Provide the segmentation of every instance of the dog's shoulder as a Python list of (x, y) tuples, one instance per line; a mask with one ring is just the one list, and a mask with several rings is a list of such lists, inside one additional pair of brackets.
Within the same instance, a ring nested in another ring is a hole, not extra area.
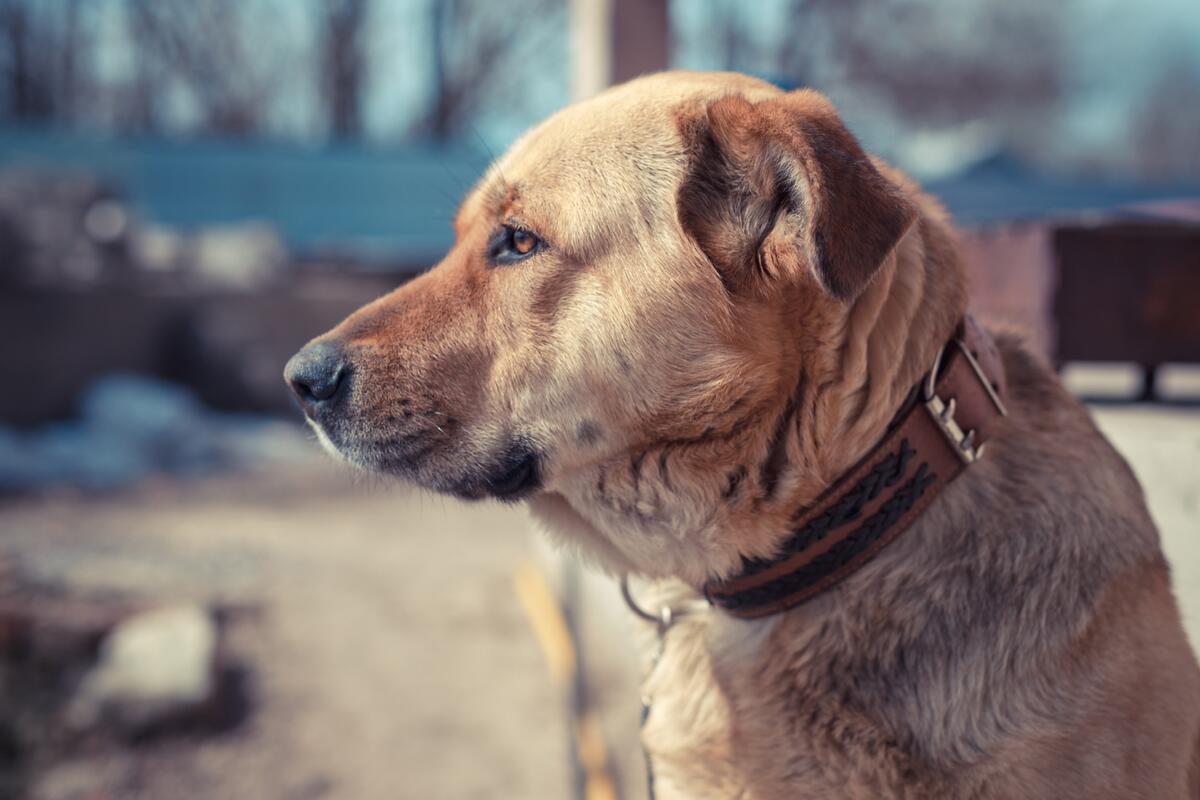
[[(765, 795), (801, 786), (814, 791), (836, 787), (841, 796), (1010, 796), (1016, 779), (1036, 796), (1053, 796), (1063, 776), (1127, 787), (1140, 778), (1117, 766), (1107, 772), (1088, 765), (1098, 747), (1115, 766), (1138, 760), (1127, 739), (1112, 734), (1136, 726), (1141, 700), (1175, 696), (1192, 698), (1196, 691), (1195, 669), (1170, 594), (1166, 564), (1138, 482), (1082, 405), (1065, 390), (1049, 365), (1012, 334), (997, 335), (1007, 374), (1009, 414), (983, 458), (941, 495), (909, 532), (843, 585), (755, 635), (739, 632), (743, 623), (725, 622), (705, 632), (713, 688), (735, 709), (740, 722), (724, 743), (750, 771), (750, 785)], [(1183, 711), (1160, 707), (1163, 725), (1182, 743), (1196, 722), (1195, 702)], [(1031, 747), (1063, 770), (1039, 771)], [(1155, 747), (1182, 747), (1154, 736)], [(722, 658), (721, 642), (737, 651)], [(782, 741), (792, 744), (780, 763)], [(1079, 730), (1092, 730), (1084, 745)], [(1146, 687), (1136, 698), (1130, 686)]]
[(1139, 560), (1160, 555), (1159, 536), (1145, 504), (1144, 491), (1129, 465), (1101, 431), (1087, 408), (1070, 393), (1044, 358), (1033, 351), (1019, 334), (1000, 330), (996, 335), (1008, 382), (1007, 404), (1009, 412), (985, 467), (991, 470), (985, 478), (995, 492), (1003, 493), (1007, 508), (992, 509), (993, 515), (1030, 517), (1037, 527), (1055, 526), (1058, 536), (1079, 539), (1078, 545), (1115, 557)]

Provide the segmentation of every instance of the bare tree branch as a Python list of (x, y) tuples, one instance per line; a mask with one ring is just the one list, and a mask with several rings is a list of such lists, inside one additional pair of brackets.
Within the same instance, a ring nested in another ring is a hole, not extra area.
[(521, 102), (521, 93), (512, 87), (511, 75), (519, 71), (527, 75), (529, 66), (555, 37), (564, 34), (554, 23), (565, 6), (560, 0), (511, 0), (502, 4), (486, 0), (435, 0), (430, 7), (429, 16), (431, 33), (433, 88), (430, 105), (413, 126), (411, 132), (441, 140), (463, 135), (473, 119), (486, 105), (498, 102)]
[(81, 30), (78, 24), (79, 0), (71, 0), (49, 5), (31, 0), (0, 0), (0, 115), (21, 121), (42, 123), (54, 121), (71, 114), (77, 85), (76, 54), (83, 47)]
[(888, 104), (902, 118), (938, 123), (953, 123), (985, 116), (1047, 108), (1061, 100), (1064, 66), (1061, 61), (1064, 10), (1057, 5), (1036, 0), (1006, 0), (1002, 4), (981, 0), (959, 0), (951, 5), (941, 0), (912, 0), (902, 3), (877, 3), (866, 0), (793, 0), (790, 15), (796, 32), (781, 49), (780, 61), (786, 72), (804, 83), (814, 82), (822, 70)]
[[(262, 47), (261, 30), (247, 31), (248, 25), (243, 16), (246, 4), (233, 0), (207, 0), (185, 4), (158, 2), (154, 0), (130, 0), (129, 12), (141, 56), (149, 61), (152, 68), (163, 71), (186, 87), (202, 108), (203, 127), (210, 132), (245, 137), (263, 131), (269, 101), (284, 71), (282, 63), (275, 63), (269, 48)], [(252, 45), (248, 40), (248, 34), (256, 38)]]
[(367, 70), (364, 49), (364, 31), (369, 11), (369, 0), (321, 0), (321, 29), (319, 33), (321, 101), (333, 135), (339, 138), (353, 138), (362, 134), (361, 106)]

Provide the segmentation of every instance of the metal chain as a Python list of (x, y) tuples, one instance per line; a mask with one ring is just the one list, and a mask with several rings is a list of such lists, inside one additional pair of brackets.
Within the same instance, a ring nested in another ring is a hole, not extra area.
[[(633, 597), (629, 586), (628, 575), (623, 575), (620, 581), (621, 594), (626, 604), (635, 615), (644, 620), (656, 624), (656, 643), (646, 680), (652, 676), (665, 652), (667, 633), (679, 619), (708, 610), (711, 605), (706, 601), (699, 601), (677, 609), (665, 604), (657, 614), (651, 613), (640, 606)], [(655, 784), (652, 763), (648, 752), (643, 743), (643, 753), (647, 777), (648, 800), (655, 800)], [(651, 710), (652, 698), (644, 693), (640, 696), (642, 707), (639, 727), (644, 730)]]

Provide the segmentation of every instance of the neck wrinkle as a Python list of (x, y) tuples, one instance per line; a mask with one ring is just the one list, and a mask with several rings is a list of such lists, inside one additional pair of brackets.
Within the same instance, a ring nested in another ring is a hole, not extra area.
[(827, 482), (832, 483), (862, 458), (881, 438), (914, 384), (928, 367), (925, 349), (916, 345), (924, 341), (928, 332), (921, 323), (921, 315), (927, 299), (927, 275), (922, 242), (915, 226), (889, 257), (877, 276), (849, 310), (842, 333), (840, 380), (829, 387), (826, 409), (831, 419), (825, 429), (833, 433), (822, 443), (822, 471)]
[(935, 247), (942, 259), (927, 252), (927, 237), (939, 233), (920, 220), (902, 239), (866, 290), (855, 300), (835, 329), (820, 380), (814, 380), (808, 407), (808, 425), (796, 430), (799, 458), (785, 506), (793, 512), (808, 507), (877, 444), (914, 385), (931, 366), (935, 356), (965, 309), (965, 288), (960, 280), (946, 280), (942, 273), (957, 275), (943, 260), (948, 249), (939, 241)]
[(932, 366), (934, 358), (966, 311), (966, 271), (953, 234), (942, 219), (922, 217), (910, 228), (862, 294), (836, 317), (812, 328), (813, 341), (820, 344), (810, 353), (805, 379), (806, 390), (797, 394), (795, 417), (785, 433), (787, 460), (766, 519), (742, 534), (740, 557), (768, 557), (794, 533), (794, 514), (810, 509), (817, 499), (876, 446), (913, 387)]

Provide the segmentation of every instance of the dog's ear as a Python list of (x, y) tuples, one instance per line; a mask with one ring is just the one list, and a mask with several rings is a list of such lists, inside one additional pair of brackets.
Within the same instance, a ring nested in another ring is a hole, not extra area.
[(680, 121), (689, 154), (688, 172), (677, 194), (679, 219), (685, 231), (699, 244), (732, 291), (748, 288), (756, 281), (780, 277), (796, 270), (809, 270), (831, 295), (846, 302), (860, 294), (917, 215), (903, 192), (880, 173), (825, 98), (812, 91), (799, 91), (753, 104), (736, 95), (712, 101), (700, 113)]

